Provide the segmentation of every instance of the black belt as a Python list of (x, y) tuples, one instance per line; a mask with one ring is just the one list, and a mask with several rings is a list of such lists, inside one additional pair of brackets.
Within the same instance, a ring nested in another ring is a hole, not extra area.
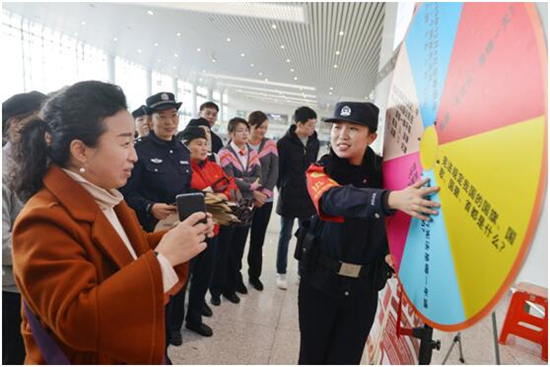
[(371, 267), (371, 263), (362, 265), (360, 264), (356, 264), (339, 261), (327, 256), (320, 252), (317, 259), (317, 264), (324, 268), (332, 271), (339, 275), (352, 278), (362, 278), (366, 276), (368, 272)]

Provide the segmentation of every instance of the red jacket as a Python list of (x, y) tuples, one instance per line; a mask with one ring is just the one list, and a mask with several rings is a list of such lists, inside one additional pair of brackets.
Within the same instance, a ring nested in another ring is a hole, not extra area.
[[(215, 193), (221, 193), (225, 195), (230, 199), (233, 197), (232, 190), (238, 191), (238, 188), (233, 178), (227, 175), (221, 167), (221, 166), (214, 162), (207, 159), (199, 163), (192, 159), (192, 173), (191, 188), (197, 190), (203, 190), (210, 186)], [(217, 236), (219, 229), (219, 225), (215, 225), (214, 231)]]

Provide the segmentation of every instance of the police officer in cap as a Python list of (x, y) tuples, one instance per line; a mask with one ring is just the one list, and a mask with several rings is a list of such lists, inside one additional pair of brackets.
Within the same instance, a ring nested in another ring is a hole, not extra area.
[(151, 112), (152, 129), (146, 137), (138, 138), (135, 142), (135, 148), (138, 156), (138, 160), (126, 185), (121, 191), (124, 195), (127, 202), (136, 212), (139, 220), (145, 230), (149, 232), (153, 231), (159, 220), (163, 220), (176, 211), (175, 200), (176, 195), (190, 191), (191, 171), (189, 150), (175, 137), (179, 122), (178, 110), (182, 102), (176, 103), (173, 93), (163, 92), (150, 96), (146, 101), (147, 107)]
[[(179, 123), (178, 110), (182, 103), (175, 101), (174, 93), (160, 92), (147, 98), (146, 103), (151, 115), (151, 121), (152, 129), (146, 137), (138, 138), (135, 142), (135, 147), (138, 159), (126, 186), (120, 190), (123, 194), (128, 205), (134, 209), (143, 228), (148, 232), (152, 232), (159, 220), (165, 219), (170, 215), (177, 212), (175, 204), (176, 195), (190, 192), (190, 187), (192, 172), (189, 150), (175, 137)], [(174, 301), (179, 299), (177, 294), (169, 304), (166, 309), (167, 344), (181, 345), (182, 341), (180, 331), (171, 329), (173, 318)]]
[(136, 138), (144, 137), (148, 135), (150, 130), (150, 112), (146, 106), (142, 105), (131, 113), (134, 119), (136, 127)]
[(383, 190), (382, 160), (369, 146), (376, 140), (379, 110), (373, 103), (341, 102), (336, 105), (334, 116), (326, 121), (332, 123), (330, 152), (309, 168), (306, 174), (309, 194), (318, 212), (298, 235), (301, 257), (300, 266), (301, 280), (299, 290), (299, 320), (301, 336), (299, 364), (359, 364), (375, 316), (379, 290), (383, 288), (391, 272), (386, 235), (383, 217), (400, 210), (413, 217), (429, 221), (429, 216), (437, 214), (438, 203), (425, 198), (438, 191), (438, 187), (423, 187), (429, 180), (422, 180), (400, 191)]

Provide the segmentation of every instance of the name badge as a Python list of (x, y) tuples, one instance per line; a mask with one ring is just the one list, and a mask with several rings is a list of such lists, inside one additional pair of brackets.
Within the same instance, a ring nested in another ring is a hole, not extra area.
[(182, 161), (184, 160), (178, 162), (182, 165), (187, 165), (190, 163), (187, 161)]
[(163, 160), (158, 158), (151, 158), (151, 162), (155, 164), (159, 164), (163, 162)]

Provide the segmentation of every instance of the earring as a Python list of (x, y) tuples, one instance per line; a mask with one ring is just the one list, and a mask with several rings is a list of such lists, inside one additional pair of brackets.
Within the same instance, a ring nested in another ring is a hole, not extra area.
[(86, 172), (85, 168), (83, 167), (82, 166), (79, 170), (80, 173), (82, 174)]

